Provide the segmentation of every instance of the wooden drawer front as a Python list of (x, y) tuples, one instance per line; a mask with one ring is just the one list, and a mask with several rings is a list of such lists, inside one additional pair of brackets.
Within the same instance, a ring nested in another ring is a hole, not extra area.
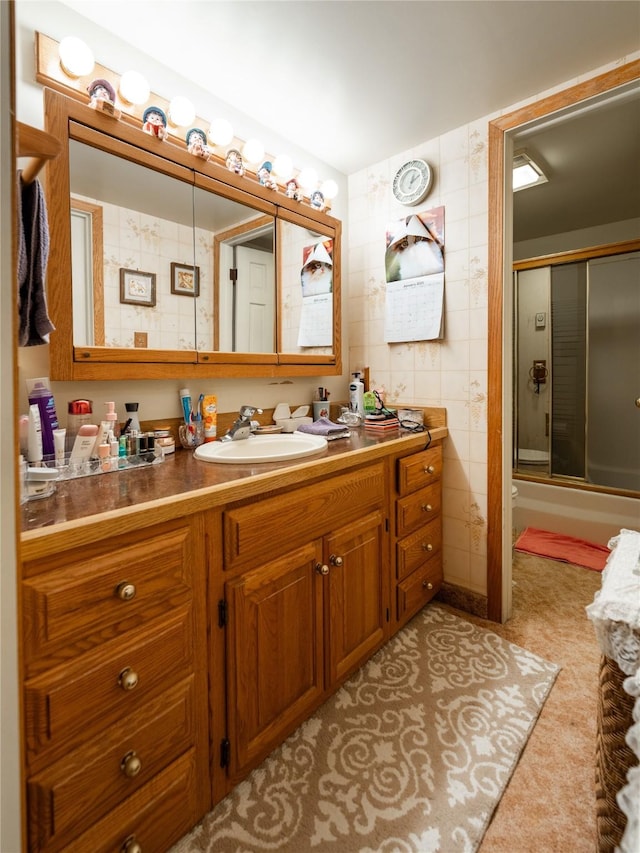
[(403, 539), (397, 543), (397, 574), (398, 580), (402, 580), (426, 561), (437, 557), (440, 563), (441, 539), (441, 519), (437, 518), (419, 530)]
[(442, 585), (442, 572), (440, 559), (427, 563), (407, 579), (398, 584), (397, 591), (398, 620), (408, 619), (413, 615), (432, 598), (436, 595)]
[[(190, 677), (147, 704), (145, 708), (104, 732), (27, 782), (29, 808), (30, 838), (38, 850), (54, 850), (93, 824), (141, 787), (193, 745), (194, 735), (194, 679)], [(136, 761), (141, 766), (134, 775)]]
[[(137, 842), (144, 853), (166, 853), (167, 849), (195, 826), (206, 811), (206, 807), (199, 806), (195, 752), (191, 750), (158, 775), (147, 785), (140, 789), (105, 817), (93, 825), (89, 830), (62, 849), (64, 853), (79, 853), (84, 850), (93, 853), (122, 853), (126, 841)], [(31, 846), (32, 851), (38, 848)]]
[(408, 457), (398, 460), (398, 491), (400, 495), (405, 495), (440, 479), (442, 470), (442, 447), (438, 445)]
[(185, 527), (100, 556), (87, 561), (80, 559), (61, 568), (29, 579), (23, 584), (25, 611), (25, 653), (28, 675), (34, 674), (29, 664), (37, 657), (54, 656), (61, 661), (117, 636), (131, 628), (160, 615), (171, 615), (177, 606), (190, 600), (192, 555), (189, 528)]
[(248, 563), (255, 563), (256, 555), (269, 558), (275, 557), (304, 542), (318, 537), (380, 506), (385, 496), (384, 464), (377, 464), (346, 474), (337, 476), (311, 486), (301, 488), (287, 494), (229, 510), (224, 515), (224, 538), (225, 568), (229, 569)]
[(397, 536), (403, 536), (432, 520), (440, 514), (441, 506), (441, 482), (437, 482), (396, 501), (396, 516)]
[(151, 695), (158, 692), (160, 686), (176, 683), (193, 667), (193, 622), (190, 608), (182, 608), (171, 621), (155, 623), (144, 631), (135, 633), (135, 639), (112, 641), (70, 663), (28, 681), (25, 688), (25, 710), (27, 753), (32, 766), (35, 756), (45, 748), (49, 754), (52, 748), (57, 756), (65, 747), (65, 743), (82, 732), (85, 737), (98, 726), (102, 728), (145, 706)]

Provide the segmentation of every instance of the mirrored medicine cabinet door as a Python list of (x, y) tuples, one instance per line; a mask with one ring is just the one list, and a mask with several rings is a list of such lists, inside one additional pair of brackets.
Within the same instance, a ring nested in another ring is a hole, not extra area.
[(240, 178), (216, 163), (206, 163), (175, 144), (146, 136), (137, 126), (106, 117), (68, 97), (45, 90), (46, 129), (64, 141), (64, 152), (46, 177), (51, 243), (48, 276), (49, 308), (57, 330), (51, 334), (50, 367), (52, 379), (88, 379), (179, 378), (191, 376), (330, 375), (340, 372), (340, 221), (263, 188), (253, 178)]

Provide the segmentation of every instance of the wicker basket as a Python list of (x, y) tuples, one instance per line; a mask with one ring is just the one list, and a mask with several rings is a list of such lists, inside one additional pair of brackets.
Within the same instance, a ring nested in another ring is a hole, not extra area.
[(627, 772), (636, 762), (635, 755), (625, 741), (625, 736), (632, 723), (633, 698), (624, 691), (622, 684), (625, 677), (615, 661), (603, 655), (600, 661), (598, 719), (596, 746), (596, 818), (598, 849), (599, 853), (612, 853), (619, 844), (625, 829), (626, 817), (617, 805), (616, 794), (627, 783)]

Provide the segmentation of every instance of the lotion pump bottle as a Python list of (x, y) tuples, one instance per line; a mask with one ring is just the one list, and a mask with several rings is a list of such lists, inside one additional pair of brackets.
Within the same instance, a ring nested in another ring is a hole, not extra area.
[(353, 379), (349, 386), (349, 405), (350, 411), (358, 414), (362, 417), (364, 417), (364, 384), (361, 380), (360, 376), (360, 372), (353, 372)]
[(115, 411), (115, 402), (107, 402), (105, 405), (107, 409), (100, 425), (94, 448), (93, 455), (94, 458), (99, 457), (99, 450), (100, 444), (109, 444), (109, 434), (111, 433), (115, 439), (119, 437), (118, 415)]

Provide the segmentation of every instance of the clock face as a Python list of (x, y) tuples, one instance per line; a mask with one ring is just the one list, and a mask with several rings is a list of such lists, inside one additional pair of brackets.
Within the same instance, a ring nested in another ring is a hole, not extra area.
[(396, 199), (404, 205), (414, 205), (422, 201), (430, 190), (433, 176), (431, 167), (424, 160), (416, 159), (404, 163), (398, 170), (393, 180), (393, 192)]

